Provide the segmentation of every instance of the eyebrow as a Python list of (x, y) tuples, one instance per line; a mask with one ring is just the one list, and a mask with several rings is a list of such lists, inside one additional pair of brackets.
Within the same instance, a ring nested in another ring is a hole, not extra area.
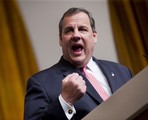
[[(68, 26), (64, 28), (64, 30), (69, 29), (73, 29), (75, 27), (69, 26)], [(79, 28), (88, 28), (88, 27), (84, 25), (80, 25), (80, 26), (77, 27)]]

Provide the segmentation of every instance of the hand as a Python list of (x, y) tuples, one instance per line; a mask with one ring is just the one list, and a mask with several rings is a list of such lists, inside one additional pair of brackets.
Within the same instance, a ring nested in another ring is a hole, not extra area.
[(69, 104), (72, 105), (84, 95), (86, 91), (86, 87), (85, 82), (81, 76), (77, 73), (72, 73), (74, 74), (70, 74), (67, 76), (66, 77), (63, 81), (62, 79), (62, 91), (61, 95), (64, 100)]

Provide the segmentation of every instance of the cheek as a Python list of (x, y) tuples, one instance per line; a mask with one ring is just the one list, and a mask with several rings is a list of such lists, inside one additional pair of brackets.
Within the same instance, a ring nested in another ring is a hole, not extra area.
[(95, 38), (91, 37), (89, 40), (89, 44), (91, 44), (91, 46), (94, 46), (96, 43), (97, 42)]
[(60, 40), (60, 45), (64, 51), (68, 49), (70, 45), (69, 44), (68, 40), (64, 39), (63, 38), (61, 42)]
[(86, 48), (87, 53), (88, 52), (93, 51), (95, 44), (94, 40), (92, 39), (90, 40), (88, 40), (86, 46), (85, 45)]

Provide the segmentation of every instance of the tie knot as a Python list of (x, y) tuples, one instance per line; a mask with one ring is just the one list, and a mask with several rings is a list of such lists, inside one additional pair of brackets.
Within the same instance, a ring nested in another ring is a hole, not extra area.
[(83, 72), (84, 71), (85, 71), (87, 66), (81, 68)]
[(86, 70), (87, 66), (81, 68), (81, 72), (85, 75), (86, 75)]

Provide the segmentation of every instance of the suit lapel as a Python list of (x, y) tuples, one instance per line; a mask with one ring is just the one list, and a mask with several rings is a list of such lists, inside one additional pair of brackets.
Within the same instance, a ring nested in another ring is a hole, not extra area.
[(110, 87), (112, 93), (113, 93), (118, 89), (120, 84), (121, 84), (121, 81), (117, 79), (117, 75), (116, 72), (118, 72), (109, 66), (101, 63), (100, 61), (96, 60), (96, 58), (93, 58), (94, 60), (98, 65), (106, 78)]
[(106, 78), (110, 87), (112, 93), (114, 93), (115, 89), (114, 91), (114, 84), (116, 80), (114, 79), (116, 79), (114, 75), (114, 72), (110, 71), (109, 68), (102, 67), (102, 71)]

